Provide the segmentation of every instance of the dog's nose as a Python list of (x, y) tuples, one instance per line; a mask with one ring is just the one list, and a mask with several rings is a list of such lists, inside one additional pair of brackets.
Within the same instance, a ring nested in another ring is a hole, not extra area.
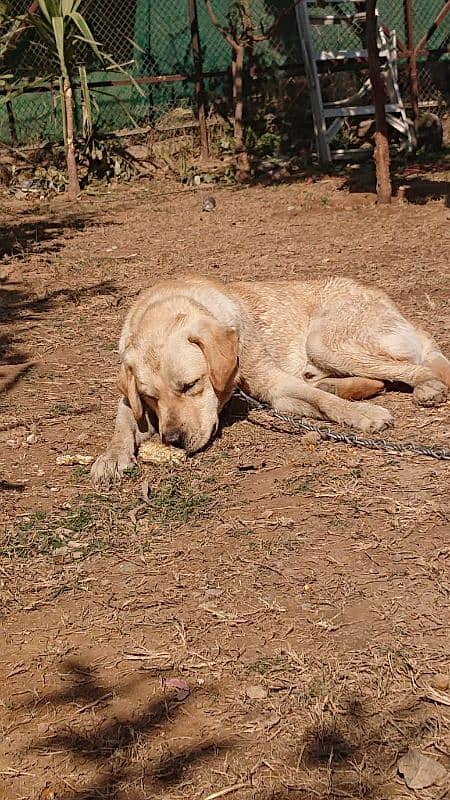
[(170, 430), (163, 432), (162, 437), (161, 437), (164, 444), (173, 446), (177, 447), (181, 447), (183, 438), (182, 436), (182, 432), (178, 430)]

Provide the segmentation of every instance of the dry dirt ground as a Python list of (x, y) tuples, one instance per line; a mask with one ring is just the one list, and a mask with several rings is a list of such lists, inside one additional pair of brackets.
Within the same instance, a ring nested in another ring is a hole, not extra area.
[[(110, 437), (116, 402), (117, 339), (124, 313), (138, 291), (156, 278), (190, 270), (227, 278), (305, 278), (328, 274), (348, 275), (384, 286), (413, 318), (428, 328), (450, 354), (449, 284), (449, 209), (442, 198), (423, 204), (394, 203), (390, 209), (376, 208), (372, 195), (349, 193), (331, 179), (308, 184), (217, 190), (217, 211), (201, 214), (201, 193), (159, 184), (116, 190), (66, 206), (59, 202), (2, 206), (1, 361), (36, 360), (0, 397), (0, 569), (2, 612), (0, 663), (0, 795), (3, 800), (127, 800), (229, 797), (233, 800), (448, 798), (450, 780), (414, 793), (397, 772), (397, 760), (412, 746), (450, 769), (449, 610), (450, 585), (449, 462), (307, 441), (234, 402), (225, 414), (222, 434), (208, 450), (179, 467), (163, 470), (143, 465), (111, 491), (94, 492), (86, 467), (57, 465), (59, 454), (98, 454)], [(450, 405), (431, 410), (416, 409), (407, 393), (390, 392), (375, 401), (395, 411), (396, 425), (389, 438), (450, 446)]]

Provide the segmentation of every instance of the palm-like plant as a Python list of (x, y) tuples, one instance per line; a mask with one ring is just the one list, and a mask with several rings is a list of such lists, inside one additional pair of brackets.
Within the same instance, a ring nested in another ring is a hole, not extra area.
[(99, 61), (103, 60), (102, 55), (87, 23), (85, 18), (79, 10), (83, 0), (38, 0), (39, 8), (37, 12), (31, 15), (30, 20), (47, 49), (48, 54), (57, 68), (61, 83), (61, 96), (68, 179), (68, 193), (69, 199), (74, 199), (80, 192), (74, 142), (74, 116), (73, 75), (76, 63), (76, 50), (81, 42), (86, 44), (93, 52)]
[[(16, 46), (24, 30), (28, 27), (27, 14), (15, 16), (11, 15), (10, 4), (5, 0), (0, 0), (0, 90), (6, 94), (0, 99), (0, 105), (8, 103), (16, 96), (24, 91), (24, 87), (32, 87), (40, 85), (46, 78), (37, 77), (29, 70), (22, 70), (20, 84), (16, 81), (11, 62), (14, 62)], [(30, 6), (33, 11), (37, 10), (38, 0)]]

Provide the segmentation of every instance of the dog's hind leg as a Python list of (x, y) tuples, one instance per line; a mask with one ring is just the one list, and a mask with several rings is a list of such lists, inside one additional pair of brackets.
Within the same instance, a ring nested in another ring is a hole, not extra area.
[(435, 406), (445, 402), (450, 386), (450, 365), (430, 337), (416, 329), (399, 315), (398, 319), (390, 320), (391, 325), (389, 330), (373, 330), (363, 339), (357, 332), (353, 332), (354, 338), (349, 338), (348, 333), (340, 330), (341, 325), (336, 324), (331, 330), (329, 325), (326, 330), (319, 324), (315, 324), (310, 331), (307, 342), (307, 352), (309, 360), (327, 375), (350, 376), (360, 376), (379, 381), (401, 382), (412, 387), (415, 401), (420, 405)]
[(450, 362), (440, 353), (434, 353), (427, 356), (424, 363), (429, 367), (437, 379), (441, 381), (450, 389)]
[(419, 405), (428, 406), (435, 406), (444, 403), (447, 398), (450, 387), (450, 363), (439, 350), (433, 341), (426, 337), (424, 351), (423, 366), (430, 371), (433, 377), (415, 386), (414, 391), (414, 399)]
[(362, 400), (371, 398), (379, 394), (384, 390), (385, 386), (383, 381), (370, 378), (354, 377), (327, 377), (314, 382), (314, 386), (317, 388), (335, 395), (346, 400)]
[(272, 371), (270, 384), (255, 391), (256, 387), (249, 387), (251, 393), (271, 404), (276, 409), (282, 412), (321, 419), (326, 419), (350, 426), (368, 433), (382, 430), (392, 424), (393, 418), (389, 411), (380, 406), (359, 402), (351, 403), (333, 394), (315, 387), (296, 377), (282, 371)]

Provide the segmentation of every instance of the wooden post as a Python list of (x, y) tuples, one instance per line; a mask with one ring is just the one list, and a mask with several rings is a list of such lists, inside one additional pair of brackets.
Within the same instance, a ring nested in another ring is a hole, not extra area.
[[(19, 143), (16, 124), (13, 106), (11, 101), (6, 101), (6, 108), (7, 112), (11, 142), (11, 146), (18, 149)], [(8, 85), (5, 86), (6, 90), (9, 89)]]
[(414, 33), (414, 22), (413, 15), (412, 0), (404, 0), (405, 24), (407, 40), (409, 73), (412, 113), (412, 117), (415, 127), (417, 128), (419, 113), (418, 84), (417, 73), (417, 54), (415, 50)]
[(372, 86), (373, 101), (375, 110), (376, 131), (375, 136), (375, 153), (377, 200), (379, 204), (387, 204), (391, 202), (392, 192), (390, 173), (390, 158), (388, 138), (388, 132), (385, 109), (385, 88), (381, 73), (377, 37), (376, 0), (367, 0), (366, 9), (367, 42), (369, 74)]
[(193, 56), (195, 75), (195, 91), (199, 124), (201, 148), (201, 154), (204, 159), (209, 158), (209, 150), (208, 133), (206, 121), (205, 100), (205, 93), (203, 75), (203, 68), (200, 44), (198, 21), (198, 13), (196, 0), (188, 0), (188, 8), (191, 38), (191, 44)]

